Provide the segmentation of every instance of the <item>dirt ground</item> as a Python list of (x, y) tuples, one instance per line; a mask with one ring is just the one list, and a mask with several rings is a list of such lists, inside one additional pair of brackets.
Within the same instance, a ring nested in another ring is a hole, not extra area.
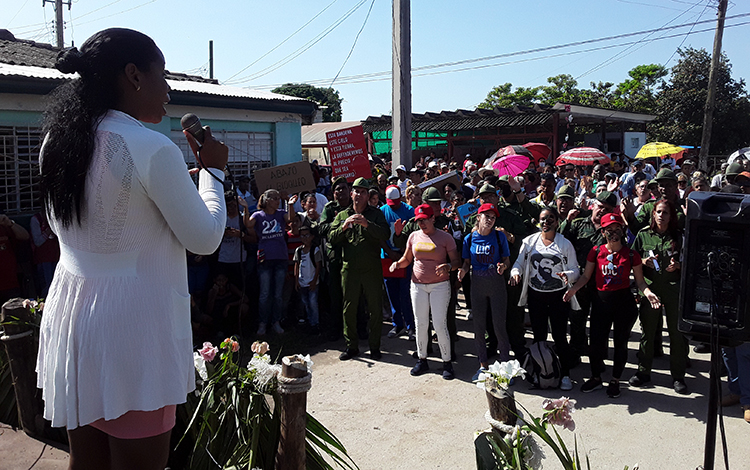
[[(415, 362), (411, 355), (415, 347), (406, 337), (390, 339), (385, 336), (389, 328), (384, 326), (382, 343), (383, 359), (373, 362), (366, 353), (348, 362), (339, 361), (338, 356), (343, 349), (343, 340), (332, 342), (312, 341), (291, 331), (280, 342), (272, 340), (272, 354), (310, 353), (314, 362), (312, 390), (308, 394), (308, 410), (341, 440), (361, 470), (406, 469), (475, 469), (474, 434), (489, 427), (484, 418), (487, 407), (486, 394), (469, 381), (478, 366), (472, 341), (471, 322), (466, 320), (466, 311), (460, 309), (458, 323), (461, 340), (457, 342), (456, 380), (442, 380), (440, 359), (435, 355), (430, 357), (430, 373), (415, 378), (408, 373)], [(709, 359), (708, 354), (696, 354), (691, 350), (692, 367), (688, 369), (687, 381), (691, 394), (683, 397), (672, 390), (667, 357), (654, 359), (653, 386), (632, 390), (623, 381), (621, 398), (609, 399), (603, 390), (583, 395), (579, 390), (589, 371), (586, 361), (571, 372), (576, 387), (568, 393), (555, 390), (531, 390), (524, 381), (512, 386), (517, 402), (539, 417), (543, 399), (566, 395), (577, 401), (575, 434), (580, 448), (588, 453), (592, 469), (621, 469), (639, 464), (641, 470), (695, 469), (704, 462)], [(0, 470), (41, 469), (54, 470), (67, 468), (67, 454), (3, 426), (0, 430)], [(750, 469), (750, 426), (742, 419), (741, 410), (737, 406), (723, 410), (730, 469)], [(629, 378), (635, 371), (637, 344), (640, 334), (636, 325), (631, 336), (629, 359), (624, 378)], [(545, 469), (562, 469), (550, 449), (546, 449)], [(716, 468), (723, 468), (721, 442), (717, 437)], [(561, 435), (572, 449), (574, 433), (560, 429)]]
[[(338, 360), (344, 341), (326, 344), (330, 349), (313, 354), (313, 387), (308, 396), (308, 410), (339, 437), (361, 470), (400, 469), (476, 469), (474, 443), (475, 433), (489, 428), (484, 416), (488, 408), (485, 393), (469, 381), (478, 366), (473, 345), (470, 321), (465, 320), (466, 311), (459, 311), (458, 328), (462, 339), (457, 342), (456, 380), (447, 381), (440, 376), (441, 362), (436, 352), (430, 359), (430, 373), (417, 377), (410, 376), (409, 370), (416, 363), (411, 354), (416, 346), (406, 338), (382, 339), (383, 360), (373, 362), (366, 353), (346, 363)], [(544, 398), (558, 398), (564, 395), (577, 400), (577, 410), (574, 415), (578, 445), (588, 452), (592, 469), (621, 469), (639, 464), (640, 470), (694, 469), (703, 463), (707, 407), (709, 355), (690, 352), (692, 364), (686, 379), (691, 394), (685, 396), (675, 393), (671, 385), (668, 356), (655, 359), (652, 386), (631, 390), (623, 380), (621, 397), (609, 399), (604, 390), (583, 394), (578, 388), (588, 376), (589, 368), (586, 361), (571, 372), (575, 387), (572, 391), (546, 390), (531, 390), (525, 381), (512, 386), (517, 402), (537, 416), (541, 415), (541, 404)], [(730, 468), (750, 469), (750, 426), (743, 419), (739, 406), (723, 410)], [(640, 334), (637, 325), (631, 336), (629, 362), (623, 377), (627, 380), (635, 371), (637, 344)], [(548, 447), (543, 468), (552, 469), (562, 468)], [(720, 442), (717, 437), (716, 468), (723, 468)], [(573, 449), (573, 433), (560, 429), (560, 434)]]

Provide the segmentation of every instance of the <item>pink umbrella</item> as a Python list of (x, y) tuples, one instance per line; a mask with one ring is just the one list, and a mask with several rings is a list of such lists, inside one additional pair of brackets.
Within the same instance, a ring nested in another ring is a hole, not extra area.
[(532, 153), (528, 149), (523, 146), (519, 145), (509, 145), (502, 148), (497, 151), (484, 161), (484, 167), (490, 167), (496, 161), (504, 156), (516, 154), (517, 155), (524, 155), (531, 159), (533, 158)]
[(492, 168), (498, 170), (498, 176), (507, 175), (514, 177), (520, 174), (528, 168), (530, 159), (526, 155), (510, 154), (496, 160), (492, 165)]
[(594, 164), (595, 161), (601, 164), (610, 163), (610, 158), (604, 153), (596, 148), (586, 147), (577, 147), (563, 153), (557, 158), (556, 165), (571, 163), (570, 164), (586, 166)]
[(531, 153), (534, 159), (535, 164), (538, 164), (541, 159), (546, 159), (550, 156), (551, 151), (550, 147), (543, 143), (530, 142), (523, 145), (523, 147), (527, 148)]

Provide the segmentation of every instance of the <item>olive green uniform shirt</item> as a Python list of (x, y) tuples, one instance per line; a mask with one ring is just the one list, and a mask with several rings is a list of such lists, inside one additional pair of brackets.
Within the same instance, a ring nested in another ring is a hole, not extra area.
[(341, 258), (345, 266), (354, 267), (367, 271), (377, 269), (378, 273), (382, 273), (382, 267), (380, 259), (381, 241), (387, 240), (390, 235), (390, 228), (383, 213), (378, 209), (367, 205), (362, 214), (368, 221), (367, 228), (357, 224), (345, 230), (342, 227), (346, 219), (357, 213), (351, 206), (338, 213), (330, 227), (328, 238), (332, 246), (341, 246)]
[(598, 230), (589, 216), (584, 218), (578, 218), (571, 221), (566, 220), (561, 224), (559, 232), (572, 243), (575, 250), (579, 266), (582, 271), (585, 269), (587, 256), (593, 246), (599, 246), (607, 242), (599, 229)]
[(681, 271), (667, 272), (666, 268), (669, 264), (671, 258), (675, 258), (675, 261), (679, 261), (680, 254), (678, 250), (679, 245), (670, 233), (660, 234), (656, 232), (649, 227), (646, 227), (637, 234), (633, 244), (632, 249), (637, 252), (644, 258), (650, 256), (649, 250), (653, 250), (660, 268), (658, 271), (643, 263), (643, 273), (646, 281), (649, 285), (654, 284), (656, 288), (665, 286), (675, 287), (679, 285), (681, 278)]

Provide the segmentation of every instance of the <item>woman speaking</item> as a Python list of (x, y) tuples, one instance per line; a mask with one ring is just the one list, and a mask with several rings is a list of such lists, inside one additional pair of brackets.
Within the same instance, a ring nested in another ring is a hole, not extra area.
[[(80, 48), (61, 52), (55, 67), (65, 73), (78, 73), (79, 77), (61, 86), (51, 96), (44, 124), (45, 138), (41, 154), (41, 184), (50, 223), (60, 242), (61, 254), (42, 319), (37, 367), (39, 387), (43, 389), (45, 416), (55, 427), (66, 426), (70, 440), (70, 469), (95, 468), (163, 469), (167, 462), (171, 429), (175, 421), (175, 408), (195, 387), (185, 249), (201, 255), (214, 252), (222, 239), (226, 218), (221, 169), (226, 165), (228, 152), (208, 131), (200, 155), (204, 169), (200, 171), (198, 191), (188, 174), (182, 153), (167, 137), (144, 127), (143, 123), (160, 123), (169, 98), (162, 53), (150, 37), (129, 29), (108, 29), (92, 35)], [(195, 154), (200, 147), (192, 137), (187, 137)]]

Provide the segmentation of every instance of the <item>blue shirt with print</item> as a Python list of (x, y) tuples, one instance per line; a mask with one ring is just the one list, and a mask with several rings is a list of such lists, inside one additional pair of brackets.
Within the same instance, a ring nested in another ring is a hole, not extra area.
[[(391, 231), (389, 238), (387, 241), (388, 246), (392, 249), (396, 249), (393, 243), (394, 227), (396, 220), (400, 219), (405, 223), (414, 217), (414, 208), (408, 204), (401, 202), (400, 206), (396, 209), (386, 204), (380, 207), (380, 209), (383, 213)], [(382, 249), (381, 254), (383, 258), (387, 257)]]
[(497, 275), (497, 264), (501, 262), (503, 257), (509, 257), (510, 253), (506, 236), (500, 231), (494, 230), (485, 236), (480, 235), (478, 231), (474, 231), (466, 236), (463, 243), (462, 256), (463, 259), (470, 259), (472, 267), (472, 275), (483, 276), (490, 276)]

